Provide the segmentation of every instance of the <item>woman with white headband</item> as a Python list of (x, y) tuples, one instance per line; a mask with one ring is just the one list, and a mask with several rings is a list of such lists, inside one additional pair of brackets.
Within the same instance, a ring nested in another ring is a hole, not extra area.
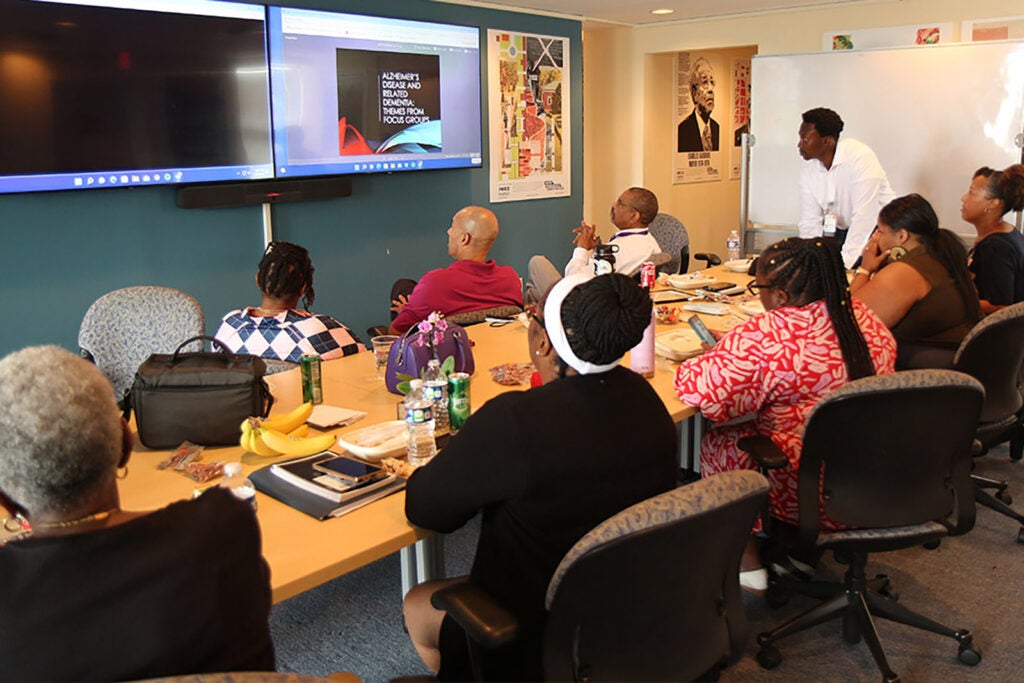
[[(663, 403), (645, 379), (618, 364), (623, 355), (640, 340), (651, 315), (650, 297), (629, 277), (613, 274), (598, 276), (569, 276), (552, 287), (540, 311), (532, 312), (528, 335), (530, 355), (545, 384), (528, 391), (503, 393), (480, 408), (438, 456), (409, 479), (406, 495), (406, 514), (415, 525), (442, 532), (453, 532), (482, 511), (480, 538), (469, 581), (481, 587), (520, 619), (523, 637), (513, 645), (483, 654), (484, 677), (502, 676), (501, 680), (540, 680), (545, 590), (561, 558), (587, 531), (624, 508), (675, 487), (678, 463), (676, 431)], [(457, 625), (429, 605), (430, 594), (454, 580), (424, 583), (410, 591), (404, 603), (409, 634), (425, 663), (444, 680), (462, 676), (469, 668), (465, 636)]]

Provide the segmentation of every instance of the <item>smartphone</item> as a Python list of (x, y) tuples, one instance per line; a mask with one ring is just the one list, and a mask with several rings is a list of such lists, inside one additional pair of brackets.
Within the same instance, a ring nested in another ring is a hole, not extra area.
[(717, 283), (712, 283), (705, 286), (702, 289), (707, 292), (726, 294), (732, 294), (742, 292), (744, 288), (743, 286), (728, 282), (719, 282)]
[(356, 483), (363, 483), (380, 476), (383, 472), (380, 467), (343, 456), (339, 456), (317, 462), (312, 465), (314, 470), (330, 475), (347, 482)]
[(697, 315), (693, 315), (688, 319), (688, 323), (701, 341), (702, 342), (710, 346), (714, 346), (717, 341), (705, 324)]

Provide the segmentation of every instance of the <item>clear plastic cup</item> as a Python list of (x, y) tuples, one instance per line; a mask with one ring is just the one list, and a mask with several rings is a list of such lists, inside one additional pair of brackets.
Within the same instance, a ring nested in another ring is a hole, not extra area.
[(395, 335), (379, 335), (371, 338), (372, 349), (374, 354), (377, 375), (378, 379), (384, 379), (384, 369), (386, 368), (390, 351), (392, 345), (399, 337)]

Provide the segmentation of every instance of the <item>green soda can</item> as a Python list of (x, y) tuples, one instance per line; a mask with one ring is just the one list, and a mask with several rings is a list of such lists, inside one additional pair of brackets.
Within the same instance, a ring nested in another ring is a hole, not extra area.
[(454, 434), (463, 426), (470, 415), (471, 410), (470, 393), (470, 375), (463, 372), (451, 373), (448, 378), (448, 387), (450, 431)]
[(321, 375), (321, 360), (319, 356), (314, 354), (305, 354), (300, 357), (300, 366), (302, 385), (303, 402), (311, 402), (314, 404), (319, 404), (323, 402), (323, 397)]

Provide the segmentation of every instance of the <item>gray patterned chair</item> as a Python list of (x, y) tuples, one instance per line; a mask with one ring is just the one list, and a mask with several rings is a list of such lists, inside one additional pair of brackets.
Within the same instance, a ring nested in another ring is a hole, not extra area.
[(464, 327), (484, 322), (488, 317), (499, 318), (511, 318), (516, 316), (523, 312), (523, 308), (513, 305), (503, 305), (475, 311), (471, 311), (449, 315), (445, 317), (447, 321)]
[(668, 214), (659, 213), (647, 228), (658, 243), (661, 251), (669, 255), (669, 260), (658, 266), (657, 271), (669, 274), (686, 273), (689, 265), (689, 238), (686, 229), (678, 219)]
[[(796, 547), (832, 551), (848, 566), (842, 583), (789, 583), (796, 591), (824, 601), (773, 630), (759, 635), (758, 663), (769, 669), (780, 665), (781, 656), (775, 644), (779, 639), (842, 616), (842, 636), (849, 643), (865, 640), (885, 681), (898, 680), (882, 649), (872, 617), (879, 617), (957, 639), (961, 663), (976, 665), (982, 658), (967, 630), (954, 630), (901, 606), (886, 579), (870, 581), (865, 572), (868, 554), (934, 543), (945, 536), (966, 533), (974, 526), (974, 486), (970, 479), (971, 451), (984, 393), (980, 383), (965, 374), (946, 370), (914, 370), (855, 380), (829, 394), (810, 414), (805, 429), (798, 479), (799, 524)], [(781, 453), (769, 439), (763, 436), (740, 440), (740, 446), (759, 461), (776, 459)], [(820, 510), (849, 530), (828, 532), (820, 529)]]
[[(977, 430), (976, 437), (981, 447), (975, 455), (983, 455), (989, 448), (1006, 441), (1010, 442), (1009, 452), (1011, 460), (1020, 461), (1024, 450), (1024, 426), (1022, 420), (1024, 401), (1021, 392), (1020, 369), (1024, 363), (1024, 303), (1017, 303), (999, 310), (980, 321), (962, 341), (953, 359), (953, 369), (966, 373), (980, 381), (985, 389), (985, 397)], [(1011, 500), (1006, 481), (971, 475), (977, 487), (975, 494), (976, 502), (1015, 520), (1020, 526), (1017, 541), (1024, 544), (1024, 515), (1010, 507)], [(995, 489), (995, 494), (990, 493), (985, 489)]]
[[(544, 639), (544, 680), (630, 681), (689, 681), (741, 657), (747, 629), (738, 576), (740, 558), (755, 518), (767, 501), (768, 481), (755, 471), (739, 471), (720, 474), (651, 498), (618, 513), (589, 532), (566, 554), (549, 583), (546, 599), (548, 615)], [(515, 639), (517, 626), (513, 617), (480, 590), (464, 582), (438, 591), (432, 598), (434, 606), (447, 612), (466, 630), (472, 654), (477, 646), (496, 647)]]
[[(159, 286), (133, 286), (112, 291), (97, 299), (88, 309), (80, 326), (78, 341), (81, 355), (93, 361), (111, 381), (117, 401), (121, 402), (130, 388), (139, 365), (153, 353), (172, 353), (180, 343), (191, 337), (205, 333), (205, 322), (202, 308), (195, 298), (176, 289)], [(198, 351), (202, 347), (198, 341), (185, 350)]]

